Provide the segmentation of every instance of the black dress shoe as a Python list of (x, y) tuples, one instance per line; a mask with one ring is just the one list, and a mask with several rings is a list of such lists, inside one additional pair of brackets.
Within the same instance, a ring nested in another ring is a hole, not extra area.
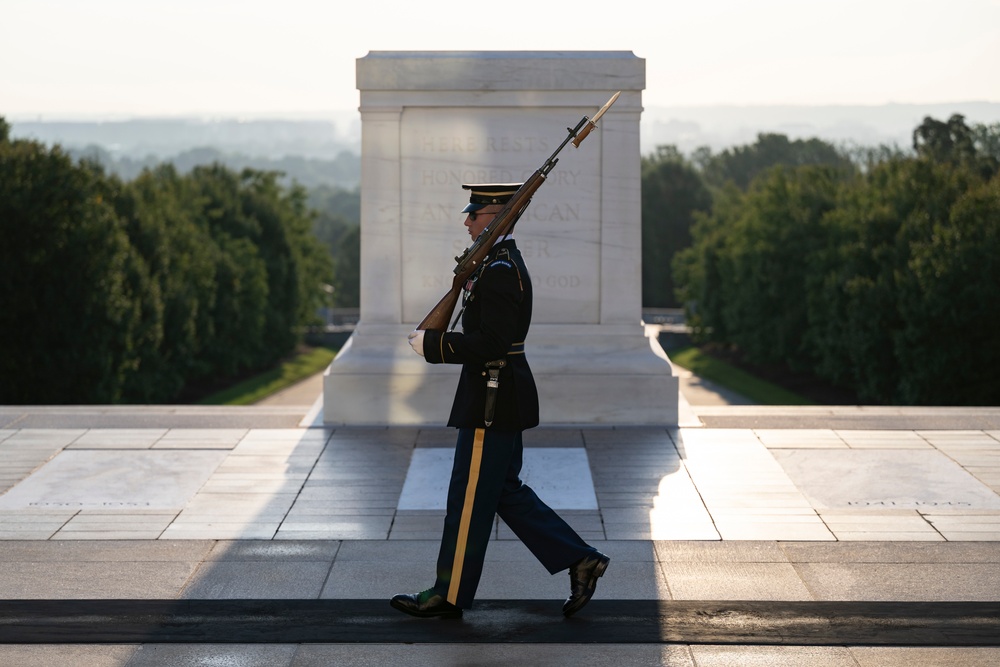
[(585, 557), (570, 567), (569, 572), (571, 583), (571, 592), (563, 607), (563, 612), (566, 617), (570, 617), (586, 605), (594, 594), (596, 589), (597, 579), (603, 575), (610, 561), (610, 557), (595, 551), (592, 555)]
[(423, 618), (435, 617), (448, 618), (457, 618), (462, 616), (462, 609), (448, 602), (441, 596), (428, 589), (418, 594), (397, 594), (390, 601), (390, 605), (394, 608), (410, 615)]

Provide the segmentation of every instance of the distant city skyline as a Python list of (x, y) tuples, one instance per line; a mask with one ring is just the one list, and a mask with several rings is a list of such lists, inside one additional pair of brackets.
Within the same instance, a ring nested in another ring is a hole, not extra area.
[(4, 0), (0, 36), (0, 112), (10, 118), (37, 118), (185, 116), (316, 117), (336, 110), (356, 110), (355, 61), (370, 51), (538, 50), (543, 51), (630, 51), (646, 61), (645, 106), (768, 105), (868, 105), (987, 101), (1000, 103), (1000, 79), (993, 70), (1000, 59), (1000, 0), (956, 0), (946, 4), (924, 0), (880, 0), (804, 3), (797, 0), (706, 0), (700, 3), (586, 2), (566, 6), (510, 0), (489, 13), (455, 0), (421, 3), (390, 1), (342, 5), (314, 0), (288, 0), (278, 3), (255, 0), (180, 0), (156, 7), (130, 0)]

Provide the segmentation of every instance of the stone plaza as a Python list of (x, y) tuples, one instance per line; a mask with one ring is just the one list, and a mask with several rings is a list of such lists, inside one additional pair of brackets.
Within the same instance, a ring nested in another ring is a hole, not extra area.
[[(0, 511), (3, 665), (127, 665), (504, 664), (517, 659), (527, 664), (744, 665), (993, 665), (999, 660), (997, 602), (1000, 591), (1000, 409), (793, 407), (681, 403), (682, 423), (674, 427), (583, 425), (534, 429), (526, 434), (526, 478), (589, 541), (613, 558), (594, 600), (577, 618), (563, 619), (559, 611), (568, 588), (565, 573), (550, 577), (502, 523), (497, 523), (476, 605), (457, 625), (408, 618), (387, 607), (389, 596), (430, 582), (443, 518), (438, 488), (425, 484), (447, 461), (455, 433), (442, 427), (328, 427), (322, 420), (322, 395), (311, 404), (262, 405), (243, 408), (151, 407), (0, 407), (0, 452), (4, 465)], [(223, 603), (218, 623), (183, 623), (196, 612), (208, 614)], [(623, 614), (657, 623), (655, 631), (632, 622), (621, 628)], [(819, 629), (806, 622), (824, 614), (844, 619), (839, 628), (825, 616)], [(263, 613), (271, 634), (253, 622)]]

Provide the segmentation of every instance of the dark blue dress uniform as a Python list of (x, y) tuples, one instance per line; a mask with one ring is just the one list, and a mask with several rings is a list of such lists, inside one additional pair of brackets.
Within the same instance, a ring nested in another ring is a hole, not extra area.
[[(530, 277), (513, 238), (504, 239), (496, 243), (483, 263), (483, 268), (467, 296), (462, 317), (462, 332), (425, 331), (423, 343), (424, 358), (430, 363), (462, 363), (462, 371), (448, 424), (459, 429), (447, 503), (447, 513), (437, 565), (437, 579), (431, 591), (459, 609), (472, 606), (495, 517), (500, 517), (552, 575), (598, 553), (518, 478), (522, 465), (522, 431), (539, 425), (538, 395), (524, 348), (532, 314), (532, 291)], [(500, 370), (493, 419), (488, 427), (485, 419), (487, 395), (487, 362), (500, 359), (508, 363)]]
[(472, 291), (467, 295), (462, 320), (462, 332), (425, 331), (424, 356), (429, 363), (458, 363), (463, 365), (448, 425), (457, 428), (484, 428), (487, 385), (486, 363), (503, 358), (507, 365), (500, 370), (494, 417), (489, 428), (506, 431), (520, 431), (537, 426), (539, 422), (538, 394), (525, 352), (525, 344), (532, 313), (532, 287), (527, 269), (513, 239), (507, 239), (496, 244), (487, 256)]

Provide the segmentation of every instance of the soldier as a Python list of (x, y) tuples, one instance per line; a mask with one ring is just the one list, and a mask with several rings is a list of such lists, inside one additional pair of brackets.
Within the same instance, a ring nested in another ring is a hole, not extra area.
[[(495, 517), (499, 515), (551, 574), (569, 569), (571, 590), (562, 612), (570, 617), (590, 601), (610, 559), (588, 544), (519, 478), (522, 462), (522, 431), (539, 425), (537, 391), (524, 349), (532, 311), (532, 283), (511, 233), (499, 238), (463, 290), (462, 332), (414, 331), (409, 335), (410, 346), (430, 363), (455, 363), (463, 366), (448, 425), (459, 429), (447, 502), (447, 509), (434, 586), (420, 593), (395, 595), (390, 603), (394, 608), (417, 617), (460, 617), (464, 608), (472, 607)], [(471, 191), (465, 224), (473, 240), (477, 238), (521, 184), (466, 184), (461, 187)]]

